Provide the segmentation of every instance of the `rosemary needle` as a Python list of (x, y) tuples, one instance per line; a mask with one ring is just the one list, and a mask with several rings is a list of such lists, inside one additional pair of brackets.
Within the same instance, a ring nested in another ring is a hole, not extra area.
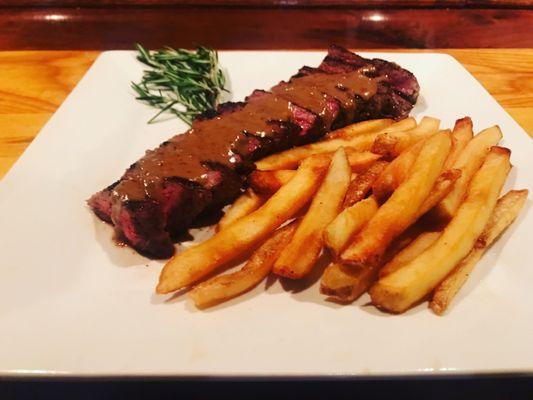
[(224, 88), (225, 78), (218, 66), (218, 56), (216, 51), (203, 47), (199, 47), (195, 50), (175, 49), (168, 47), (155, 51), (149, 51), (139, 44), (135, 44), (138, 53), (136, 58), (151, 69), (143, 70), (143, 76), (139, 83), (132, 82), (132, 88), (136, 91), (138, 100), (145, 102), (159, 110), (155, 116), (150, 119), (148, 123), (156, 121), (159, 116), (166, 112), (171, 112), (189, 125), (191, 125), (196, 116), (209, 109), (214, 109), (218, 103), (219, 97)]

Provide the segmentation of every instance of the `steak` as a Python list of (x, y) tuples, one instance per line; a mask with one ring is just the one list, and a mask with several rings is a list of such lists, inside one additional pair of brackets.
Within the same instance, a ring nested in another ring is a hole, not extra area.
[(273, 153), (318, 140), (331, 130), (359, 121), (376, 118), (402, 119), (408, 115), (418, 97), (419, 85), (413, 74), (393, 63), (378, 59), (366, 59), (338, 46), (331, 46), (326, 57), (318, 68), (304, 67), (288, 81), (279, 83), (268, 91), (256, 90), (242, 102), (221, 103), (215, 110), (209, 110), (196, 118), (189, 131), (171, 138), (130, 166), (119, 180), (91, 197), (87, 202), (99, 219), (114, 225), (116, 236), (142, 254), (151, 258), (168, 258), (174, 254), (174, 242), (201, 216), (220, 209), (238, 196), (245, 185), (246, 176), (254, 169), (254, 161)]

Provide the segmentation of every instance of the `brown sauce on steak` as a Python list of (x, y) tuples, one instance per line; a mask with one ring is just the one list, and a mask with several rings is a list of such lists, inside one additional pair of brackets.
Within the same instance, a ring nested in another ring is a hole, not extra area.
[(323, 119), (325, 125), (328, 130), (332, 123), (331, 114), (328, 109), (328, 97), (339, 101), (343, 109), (349, 110), (355, 108), (355, 99), (358, 95), (366, 101), (376, 93), (377, 85), (374, 79), (366, 77), (359, 70), (342, 74), (335, 74), (315, 73), (291, 80), (290, 82), (283, 82), (272, 88), (272, 92), (286, 99), (290, 102), (298, 105), (305, 104), (306, 108), (318, 115)]
[(196, 121), (188, 132), (174, 137), (154, 150), (147, 151), (145, 156), (127, 171), (120, 183), (114, 189), (115, 194), (125, 200), (141, 200), (147, 197), (158, 200), (162, 197), (161, 182), (166, 177), (180, 177), (202, 183), (209, 169), (203, 163), (207, 161), (214, 162), (232, 168), (236, 161), (236, 156), (232, 150), (234, 144), (244, 136), (243, 132), (262, 137), (269, 137), (275, 131), (269, 121), (288, 121), (292, 119), (291, 103), (303, 107), (322, 117), (327, 128), (331, 125), (331, 114), (327, 108), (327, 97), (337, 99), (343, 108), (353, 108), (356, 95), (368, 100), (377, 91), (377, 82), (358, 71), (340, 74), (326, 74), (320, 73), (296, 78), (287, 83), (283, 82), (272, 89), (272, 93), (268, 93), (247, 102), (242, 109), (212, 119)]

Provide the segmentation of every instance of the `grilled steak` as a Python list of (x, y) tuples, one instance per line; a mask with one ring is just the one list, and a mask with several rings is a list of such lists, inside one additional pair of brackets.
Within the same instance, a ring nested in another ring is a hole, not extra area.
[(191, 223), (201, 215), (220, 208), (238, 196), (244, 186), (246, 175), (254, 169), (254, 161), (267, 155), (289, 148), (318, 140), (330, 130), (358, 121), (375, 118), (405, 118), (418, 98), (419, 86), (414, 75), (393, 63), (377, 59), (366, 59), (337, 46), (331, 46), (326, 57), (318, 68), (304, 67), (287, 82), (282, 82), (268, 91), (256, 90), (243, 102), (222, 104), (197, 118), (188, 132), (171, 138), (130, 166), (121, 179), (90, 198), (88, 204), (99, 218), (114, 225), (117, 236), (142, 254), (154, 258), (169, 258), (174, 252), (173, 241), (190, 227)]

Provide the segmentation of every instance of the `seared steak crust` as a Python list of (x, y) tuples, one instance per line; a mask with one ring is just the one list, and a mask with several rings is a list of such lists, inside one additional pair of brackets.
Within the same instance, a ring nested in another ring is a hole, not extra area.
[[(148, 152), (144, 158), (131, 165), (120, 180), (92, 196), (87, 202), (99, 218), (114, 225), (117, 237), (144, 255), (153, 258), (169, 258), (174, 252), (173, 240), (187, 230), (199, 215), (219, 209), (233, 200), (242, 191), (246, 175), (254, 169), (254, 161), (275, 152), (318, 140), (328, 131), (354, 122), (376, 118), (389, 118), (400, 119), (407, 116), (418, 98), (419, 86), (413, 74), (393, 63), (378, 59), (366, 59), (337, 46), (331, 46), (326, 57), (318, 68), (304, 67), (287, 82), (282, 82), (268, 91), (256, 90), (242, 102), (221, 103), (216, 110), (208, 110), (196, 119), (190, 132), (206, 130), (211, 123), (223, 128), (225, 121), (260, 118), (257, 110), (273, 109), (271, 116), (256, 123), (245, 124), (252, 127), (262, 126), (260, 131), (248, 130), (243, 127), (238, 135), (227, 144), (229, 160), (198, 159), (197, 174), (188, 169), (188, 174), (179, 172), (179, 165), (169, 169), (175, 151), (177, 160), (182, 137), (176, 136), (161, 144), (159, 148)], [(355, 73), (375, 86), (370, 94), (363, 95), (355, 94), (333, 80)], [(314, 92), (323, 87), (325, 92), (313, 98), (304, 96), (307, 85), (313, 85)], [(146, 182), (146, 160), (150, 161), (150, 173), (157, 178)], [(205, 136), (205, 146), (209, 145), (209, 136)], [(330, 87), (320, 86), (329, 80)], [(280, 105), (287, 104), (282, 113)]]

